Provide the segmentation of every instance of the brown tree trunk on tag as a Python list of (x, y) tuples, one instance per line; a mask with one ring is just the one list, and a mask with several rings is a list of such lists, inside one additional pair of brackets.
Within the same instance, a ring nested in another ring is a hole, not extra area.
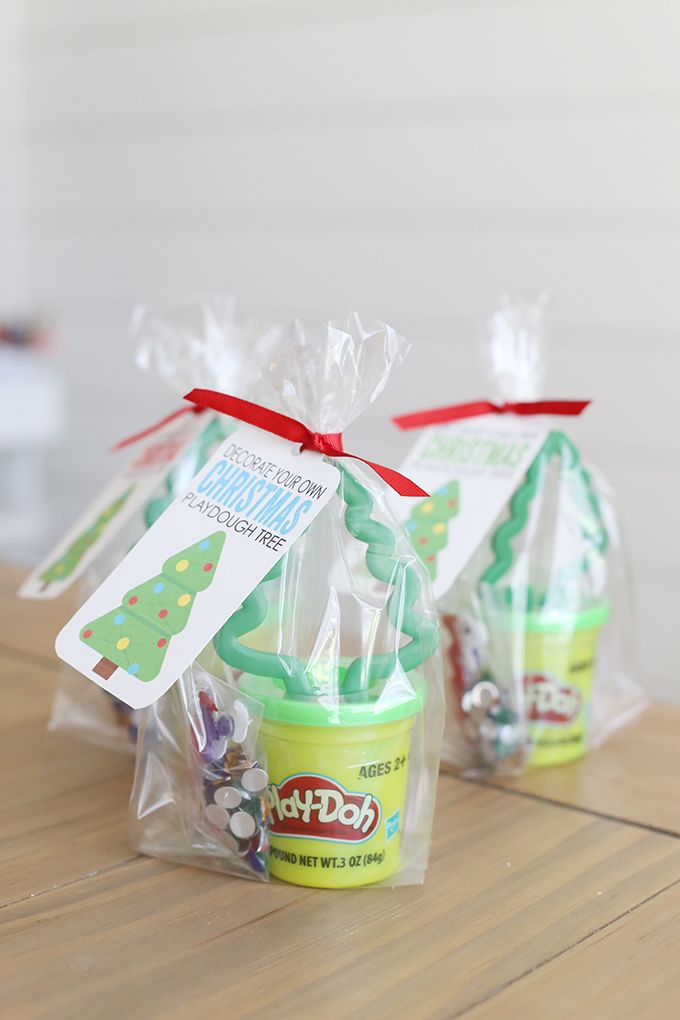
[(107, 658), (103, 657), (93, 668), (93, 672), (104, 680), (109, 680), (118, 667), (117, 665)]

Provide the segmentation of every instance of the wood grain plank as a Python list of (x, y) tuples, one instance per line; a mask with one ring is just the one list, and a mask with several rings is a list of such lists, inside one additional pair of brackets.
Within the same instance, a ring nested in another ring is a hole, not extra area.
[[(672, 837), (447, 777), (440, 780), (432, 865), (424, 887), (356, 891), (342, 894), (242, 881), (134, 856), (127, 841), (126, 807), (131, 767), (126, 759), (43, 733), (55, 673), (20, 654), (0, 660), (3, 702), (8, 706), (0, 744), (2, 916), (6, 948), (0, 967), (4, 1006), (10, 1016), (78, 1015), (107, 1018), (127, 1012), (147, 1016), (225, 1015), (256, 1016), (451, 1016), (487, 1000), (575, 946), (656, 895), (680, 876), (680, 842)], [(659, 744), (659, 719), (653, 714), (641, 721), (637, 770), (654, 769), (650, 748)], [(675, 715), (667, 720), (668, 754)], [(630, 748), (618, 746), (619, 769)]]
[(653, 705), (629, 726), (616, 732), (607, 743), (580, 761), (560, 768), (537, 770), (515, 779), (497, 780), (494, 785), (552, 802), (569, 805), (650, 828), (680, 835), (680, 802), (677, 791), (678, 734), (680, 730), (680, 708), (667, 705)]
[(34, 660), (20, 652), (15, 655), (0, 650), (0, 731), (11, 731), (17, 727), (32, 724), (38, 733), (47, 724), (52, 698), (54, 693), (56, 674), (47, 661), (43, 664), (40, 660)]
[(75, 606), (74, 596), (68, 593), (57, 600), (28, 601), (17, 598), (17, 590), (27, 571), (27, 567), (0, 563), (0, 616), (2, 627), (0, 634), (0, 648), (6, 653), (19, 652), (31, 657), (45, 665), (57, 668), (58, 662), (54, 650), (54, 644), (57, 633), (72, 613)]
[(596, 1017), (600, 1020), (621, 1020), (625, 1017), (634, 1017), (638, 1020), (656, 1020), (677, 1015), (680, 998), (680, 971), (677, 965), (680, 952), (680, 876), (671, 887), (651, 897), (633, 910), (617, 918), (568, 950), (464, 1015), (471, 1020), (522, 1020), (539, 1015), (549, 1020), (565, 1020), (574, 1016)]
[(20, 759), (23, 747), (29, 739), (36, 745), (35, 727), (23, 727), (5, 739), (6, 755), (19, 755), (11, 762), (13, 781), (2, 781), (0, 791), (3, 801), (0, 818), (3, 839), (0, 848), (0, 867), (3, 876), (0, 885), (0, 905), (32, 898), (44, 891), (74, 882), (81, 878), (118, 865), (135, 857), (127, 836), (127, 806), (132, 779), (132, 762), (124, 756), (86, 745), (66, 744), (48, 736), (39, 740), (40, 752), (34, 763), (26, 764)]
[(680, 844), (674, 839), (446, 778), (441, 779), (432, 865), (425, 886), (392, 890), (382, 889), (337, 893), (261, 885), (153, 862), (135, 862), (7, 908), (3, 913), (10, 951), (0, 969), (7, 1006), (19, 1015), (48, 1006), (56, 1015), (117, 1016), (127, 1012), (147, 1016), (254, 1016), (450, 1016), (578, 941), (668, 884), (680, 866)]
[(0, 904), (33, 896), (43, 890), (74, 881), (85, 874), (113, 866), (134, 856), (126, 832), (127, 803), (132, 779), (131, 757), (88, 746), (69, 737), (46, 733), (56, 674), (50, 669), (24, 659), (0, 656), (0, 832)]

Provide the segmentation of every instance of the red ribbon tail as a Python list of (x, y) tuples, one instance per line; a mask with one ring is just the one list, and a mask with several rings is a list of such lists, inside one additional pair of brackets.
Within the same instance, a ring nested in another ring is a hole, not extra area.
[(313, 448), (313, 433), (298, 420), (249, 401), (217, 391), (202, 389), (195, 389), (186, 394), (183, 398), (201, 409), (209, 408), (276, 435), (282, 438), (301, 445), (308, 445)]
[(411, 413), (395, 417), (391, 420), (401, 429), (406, 430), (437, 424), (444, 424), (467, 418), (479, 416), (490, 413), (501, 413), (501, 406), (486, 400), (472, 402), (431, 409), (425, 411)]
[(144, 429), (121, 440), (112, 447), (112, 451), (116, 452), (134, 444), (144, 439), (153, 434), (180, 417), (187, 413), (200, 413), (205, 409), (197, 406), (191, 407), (184, 406), (173, 412), (154, 424)]
[(393, 423), (403, 430), (407, 430), (440, 424), (444, 424), (489, 414), (515, 414), (519, 416), (542, 415), (579, 416), (589, 405), (591, 400), (560, 400), (548, 399), (538, 401), (497, 403), (483, 400), (431, 409), (399, 416), (392, 418)]
[(349, 453), (343, 455), (359, 461), (369, 467), (388, 485), (400, 496), (411, 497), (415, 496), (428, 497), (429, 493), (411, 480), (397, 471), (388, 467)]
[(521, 415), (543, 415), (578, 416), (593, 402), (589, 399), (583, 400), (548, 400), (512, 403), (507, 405), (509, 412)]

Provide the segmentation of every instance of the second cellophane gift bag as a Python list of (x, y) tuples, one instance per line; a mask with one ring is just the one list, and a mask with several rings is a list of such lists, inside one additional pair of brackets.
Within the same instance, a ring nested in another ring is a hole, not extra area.
[(447, 707), (443, 761), (470, 774), (518, 774), (526, 769), (566, 764), (579, 758), (639, 712), (646, 703), (637, 678), (631, 583), (614, 493), (601, 472), (587, 461), (570, 433), (569, 421), (586, 409), (588, 401), (540, 400), (543, 359), (540, 303), (507, 302), (491, 320), (485, 349), (498, 394), (494, 401), (478, 401), (394, 419), (403, 428), (423, 429), (402, 469), (432, 492), (431, 498), (400, 509), (405, 526), (433, 581), (441, 621)]

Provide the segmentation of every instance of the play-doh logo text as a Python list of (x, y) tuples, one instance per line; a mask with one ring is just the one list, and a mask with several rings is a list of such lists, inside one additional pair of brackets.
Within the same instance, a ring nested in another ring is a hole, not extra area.
[(524, 682), (527, 717), (530, 722), (537, 722), (555, 725), (566, 725), (575, 721), (581, 712), (582, 704), (582, 696), (580, 690), (560, 683), (554, 679), (540, 674), (525, 675)]
[(347, 791), (343, 786), (328, 777), (311, 774), (299, 774), (287, 778), (279, 785), (271, 784), (269, 788), (270, 831), (273, 835), (355, 843), (364, 842), (376, 832), (380, 823), (381, 809), (379, 801), (371, 794)]

